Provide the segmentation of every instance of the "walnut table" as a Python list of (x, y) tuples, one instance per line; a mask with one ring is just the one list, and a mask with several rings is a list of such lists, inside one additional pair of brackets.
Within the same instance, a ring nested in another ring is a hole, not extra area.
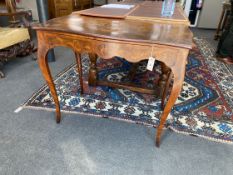
[(38, 62), (43, 75), (48, 84), (56, 105), (56, 120), (59, 124), (61, 118), (60, 107), (58, 98), (55, 87), (48, 64), (46, 55), (49, 50), (57, 46), (63, 46), (71, 48), (75, 53), (77, 60), (77, 68), (79, 73), (81, 88), (82, 86), (82, 69), (80, 53), (85, 52), (89, 54), (91, 62), (90, 69), (90, 77), (96, 77), (90, 80), (89, 84), (95, 84), (97, 71), (95, 63), (96, 61), (96, 55), (104, 59), (108, 59), (117, 56), (125, 58), (127, 61), (135, 63), (147, 59), (152, 55), (157, 60), (163, 63), (172, 70), (173, 78), (173, 85), (161, 118), (159, 126), (157, 130), (156, 139), (156, 144), (159, 148), (161, 134), (168, 115), (177, 99), (182, 88), (182, 84), (184, 80), (185, 72), (185, 67), (189, 51), (192, 47), (192, 33), (189, 29), (188, 25), (180, 23), (167, 23), (162, 21), (150, 20), (122, 19), (99, 18), (82, 16), (76, 13), (71, 14), (71, 15), (50, 20), (45, 24), (41, 24), (33, 27), (37, 30), (38, 42)]

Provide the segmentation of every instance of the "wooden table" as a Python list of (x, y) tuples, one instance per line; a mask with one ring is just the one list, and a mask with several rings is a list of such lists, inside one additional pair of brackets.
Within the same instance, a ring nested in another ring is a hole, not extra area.
[(156, 144), (159, 148), (161, 134), (168, 115), (177, 99), (182, 88), (185, 74), (185, 68), (189, 51), (192, 47), (192, 40), (193, 36), (187, 24), (166, 22), (159, 20), (116, 19), (108, 18), (100, 18), (81, 16), (76, 13), (71, 14), (71, 15), (50, 20), (45, 24), (34, 26), (37, 31), (38, 43), (38, 63), (44, 77), (47, 82), (56, 106), (56, 121), (59, 123), (61, 119), (60, 107), (57, 94), (47, 61), (46, 55), (49, 49), (59, 46), (63, 46), (71, 48), (75, 52), (77, 63), (77, 67), (79, 75), (81, 87), (82, 87), (82, 69), (80, 53), (85, 52), (89, 54), (91, 62), (89, 74), (89, 77), (95, 77), (89, 80), (90, 84), (95, 85), (97, 78), (96, 60), (98, 56), (104, 59), (108, 59), (117, 56), (124, 58), (130, 62), (136, 63), (137, 62), (148, 59), (151, 55), (169, 67), (173, 74), (173, 80), (174, 82), (166, 105), (162, 114), (156, 137)]

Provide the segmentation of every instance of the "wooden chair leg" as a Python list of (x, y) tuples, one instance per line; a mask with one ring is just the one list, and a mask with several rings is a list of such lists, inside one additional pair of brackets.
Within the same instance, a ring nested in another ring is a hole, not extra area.
[(31, 52), (31, 57), (34, 62), (35, 60), (36, 62), (37, 58), (36, 54), (32, 53)]
[(32, 60), (35, 60), (33, 61), (37, 60), (37, 54), (36, 56), (37, 48), (38, 47), (35, 47), (34, 43), (31, 51)]
[(35, 52), (37, 52), (37, 46), (36, 48), (34, 44), (31, 40), (31, 47), (32, 47), (30, 51), (30, 55), (32, 56), (32, 60), (35, 60), (33, 61), (37, 60), (37, 56), (36, 56)]
[(0, 70), (0, 78), (4, 78), (5, 77), (4, 73)]
[(0, 61), (0, 78), (4, 78), (5, 76), (3, 72), (2, 73), (3, 66), (3, 62)]

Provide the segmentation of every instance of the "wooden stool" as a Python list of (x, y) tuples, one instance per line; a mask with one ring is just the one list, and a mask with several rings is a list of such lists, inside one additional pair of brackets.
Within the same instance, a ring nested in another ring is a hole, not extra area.
[[(140, 92), (155, 95), (159, 96), (161, 99), (161, 109), (163, 110), (166, 104), (166, 102), (172, 78), (173, 75), (170, 68), (165, 65), (164, 63), (160, 62), (159, 62), (161, 69), (161, 73), (160, 78), (158, 83), (158, 87), (160, 87), (153, 90), (149, 90), (145, 88), (141, 88), (141, 91), (138, 92)], [(132, 67), (129, 72), (128, 76), (130, 80), (134, 80), (133, 79), (136, 73), (137, 68), (139, 63), (134, 63), (132, 66)]]
[(122, 88), (141, 93), (149, 94), (154, 95), (161, 98), (161, 109), (163, 110), (166, 104), (169, 90), (171, 83), (171, 82), (173, 75), (170, 68), (166, 66), (163, 62), (159, 62), (159, 66), (161, 67), (161, 72), (158, 84), (154, 88), (150, 88), (138, 86), (133, 83), (132, 82), (135, 76), (140, 62), (148, 61), (146, 60), (135, 63), (133, 63), (131, 68), (130, 69), (128, 74), (125, 78), (130, 81), (128, 83), (124, 82), (112, 82), (104, 80), (100, 80), (96, 81), (97, 80), (98, 70), (96, 69), (96, 65), (97, 55), (93, 54), (89, 54), (90, 59), (91, 63), (90, 66), (91, 68), (89, 72), (89, 77), (88, 82), (90, 86), (96, 86), (98, 85), (103, 86), (107, 86), (115, 88)]

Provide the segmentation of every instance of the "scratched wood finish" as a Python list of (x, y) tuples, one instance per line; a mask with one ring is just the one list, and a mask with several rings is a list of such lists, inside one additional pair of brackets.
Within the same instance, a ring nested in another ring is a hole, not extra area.
[[(180, 93), (185, 73), (185, 67), (188, 54), (192, 46), (192, 34), (187, 25), (175, 24), (167, 24), (155, 22), (136, 20), (121, 20), (87, 17), (83, 17), (73, 13), (72, 15), (51, 20), (47, 24), (34, 26), (37, 31), (38, 41), (38, 60), (40, 68), (44, 77), (47, 82), (56, 105), (56, 121), (59, 123), (61, 119), (60, 106), (55, 86), (51, 75), (46, 56), (49, 49), (59, 46), (64, 46), (73, 49), (79, 59), (79, 54), (84, 52), (89, 53), (92, 64), (89, 73), (95, 76), (97, 72), (95, 62), (97, 55), (104, 59), (108, 59), (117, 56), (123, 57), (130, 62), (136, 63), (148, 58), (151, 55), (168, 67), (167, 76), (170, 77), (172, 72), (174, 82), (160, 121), (156, 136), (156, 144), (159, 148), (161, 135), (168, 115)], [(95, 79), (91, 79), (90, 83), (94, 85), (96, 84)], [(77, 67), (81, 70), (81, 65)], [(79, 74), (81, 80), (83, 76)]]

